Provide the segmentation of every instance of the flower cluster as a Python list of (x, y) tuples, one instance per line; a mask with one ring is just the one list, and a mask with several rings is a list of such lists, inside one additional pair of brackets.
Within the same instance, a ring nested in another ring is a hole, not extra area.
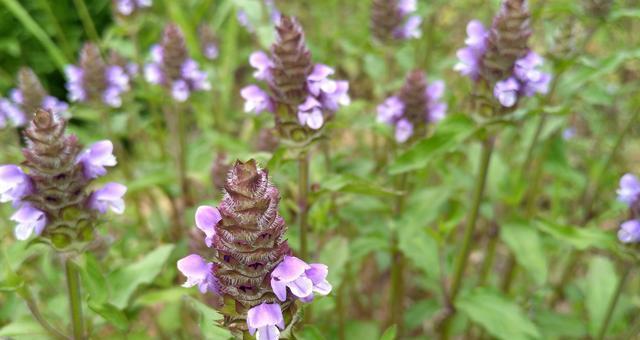
[(66, 87), (69, 92), (69, 99), (74, 102), (82, 102), (103, 103), (111, 107), (117, 108), (122, 105), (122, 95), (129, 90), (129, 86), (130, 78), (126, 71), (120, 65), (109, 65), (104, 62), (96, 45), (89, 43), (85, 44), (80, 54), (80, 60), (79, 65), (70, 65), (66, 67), (65, 72), (67, 79)]
[(529, 27), (529, 14), (525, 0), (505, 0), (490, 29), (486, 29), (480, 21), (474, 20), (467, 25), (467, 37), (465, 41), (466, 47), (458, 50), (457, 54), (459, 61), (454, 68), (462, 74), (469, 77), (474, 81), (484, 80), (492, 87), (494, 96), (503, 107), (513, 107), (523, 95), (529, 97), (539, 93), (546, 93), (552, 76), (539, 70), (544, 61), (541, 57), (527, 47), (527, 40), (531, 33)]
[(218, 41), (210, 27), (205, 24), (199, 25), (198, 31), (200, 46), (203, 55), (209, 60), (213, 60), (217, 59), (219, 52), (218, 45)]
[(116, 9), (117, 13), (123, 16), (130, 16), (134, 14), (141, 9), (148, 8), (152, 6), (152, 0), (113, 0), (113, 4), (115, 9)]
[(18, 73), (18, 87), (10, 90), (10, 99), (0, 99), (0, 128), (6, 127), (7, 121), (11, 121), (13, 126), (23, 126), (27, 121), (28, 117), (40, 107), (59, 114), (65, 113), (68, 109), (68, 105), (64, 102), (48, 94), (42, 85), (35, 73), (29, 68), (23, 66)]
[(373, 0), (371, 14), (371, 29), (373, 34), (376, 39), (382, 42), (387, 42), (395, 40), (403, 40), (415, 38), (419, 38), (421, 35), (420, 27), (422, 23), (422, 18), (417, 15), (413, 15), (417, 8), (417, 0)]
[(447, 104), (440, 101), (444, 92), (445, 87), (444, 82), (438, 80), (428, 85), (424, 72), (417, 70), (413, 70), (408, 76), (402, 89), (395, 95), (388, 98), (381, 104), (377, 107), (378, 115), (378, 121), (391, 125), (395, 127), (395, 138), (397, 142), (403, 143), (413, 136), (422, 136), (426, 131), (426, 127), (428, 123), (434, 123), (444, 118), (447, 108)]
[(175, 100), (179, 102), (183, 102), (187, 100), (192, 92), (209, 90), (211, 86), (206, 73), (200, 69), (198, 63), (189, 57), (186, 47), (183, 34), (175, 24), (170, 24), (165, 28), (161, 44), (154, 45), (151, 49), (152, 62), (146, 65), (144, 71), (146, 80), (152, 84), (161, 85), (168, 89)]
[[(294, 114), (300, 126), (314, 130), (320, 129), (326, 120), (333, 115), (341, 105), (347, 105), (351, 102), (348, 93), (348, 81), (334, 80), (329, 77), (335, 73), (334, 68), (321, 64), (312, 64), (310, 53), (306, 47), (302, 29), (295, 19), (283, 16), (276, 28), (279, 37), (272, 47), (271, 56), (262, 51), (254, 52), (250, 57), (249, 62), (255, 69), (254, 75), (255, 79), (264, 81), (272, 91), (271, 95), (256, 85), (249, 85), (241, 90), (241, 95), (245, 100), (245, 111), (258, 114), (264, 111), (275, 113), (279, 104), (287, 105)], [(281, 122), (284, 117), (277, 117)]]
[(631, 213), (632, 219), (622, 223), (618, 232), (618, 237), (621, 242), (626, 243), (635, 243), (640, 242), (640, 182), (637, 177), (631, 174), (626, 174), (620, 179), (619, 188), (617, 191), (618, 200), (628, 205)]
[(26, 240), (32, 235), (40, 236), (59, 249), (64, 249), (74, 241), (87, 241), (96, 223), (98, 214), (103, 214), (109, 209), (120, 215), (124, 210), (123, 196), (127, 187), (117, 183), (108, 183), (101, 188), (89, 193), (87, 189), (92, 180), (106, 174), (105, 167), (116, 166), (116, 160), (112, 153), (113, 147), (110, 141), (101, 141), (82, 151), (75, 135), (65, 135), (66, 123), (59, 115), (46, 110), (38, 110), (24, 134), (28, 144), (23, 152), (26, 159), (22, 167), (15, 165), (0, 165), (0, 202), (11, 202), (16, 210), (10, 219), (17, 223), (14, 234), (18, 240)]
[(185, 287), (197, 286), (202, 293), (212, 292), (223, 297), (226, 303), (233, 302), (236, 307), (234, 311), (226, 309), (221, 311), (225, 316), (224, 325), (235, 332), (248, 332), (260, 339), (278, 339), (280, 331), (285, 328), (283, 313), (293, 314), (296, 308), (295, 301), (310, 302), (315, 294), (326, 295), (331, 291), (331, 286), (326, 279), (329, 270), (324, 264), (308, 264), (292, 255), (284, 235), (286, 228), (285, 222), (278, 212), (279, 192), (270, 182), (266, 171), (258, 167), (253, 159), (245, 163), (237, 161), (229, 172), (224, 188), (225, 194), (218, 207), (202, 206), (196, 210), (195, 225), (204, 234), (203, 245), (213, 250), (211, 259), (206, 259), (199, 255), (192, 254), (178, 261), (177, 267), (186, 277)]

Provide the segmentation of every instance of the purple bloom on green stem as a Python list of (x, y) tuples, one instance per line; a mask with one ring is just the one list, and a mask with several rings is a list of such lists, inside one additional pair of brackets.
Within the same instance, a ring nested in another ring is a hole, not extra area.
[(279, 339), (280, 332), (278, 328), (283, 331), (285, 327), (283, 315), (279, 304), (275, 303), (263, 303), (250, 309), (249, 310), (247, 316), (247, 324), (250, 334), (255, 335), (258, 340), (275, 340)]
[(518, 99), (518, 92), (520, 89), (520, 85), (514, 77), (511, 77), (505, 80), (497, 82), (494, 88), (494, 95), (498, 100), (502, 106), (506, 107), (510, 107), (514, 106)]
[(140, 9), (145, 7), (149, 7), (153, 4), (151, 0), (116, 0), (115, 3), (117, 11), (122, 15), (127, 16), (133, 14), (136, 9)]
[(620, 187), (616, 192), (618, 196), (618, 200), (631, 206), (637, 201), (640, 195), (640, 182), (637, 177), (628, 173), (623, 175), (619, 183)]
[(336, 81), (327, 78), (335, 72), (331, 67), (321, 64), (316, 64), (307, 79), (308, 87), (310, 92), (315, 96), (319, 96), (321, 91), (324, 92), (331, 93), (336, 90)]
[(322, 105), (312, 96), (308, 96), (306, 100), (302, 104), (298, 106), (298, 110), (299, 110), (297, 114), (299, 122), (302, 126), (307, 126), (312, 129), (316, 130), (321, 128), (324, 123), (324, 117), (322, 111)]
[(420, 38), (422, 34), (421, 35), (420, 27), (422, 23), (422, 18), (419, 16), (412, 16), (408, 18), (405, 24), (401, 26), (394, 32), (394, 36), (399, 39), (403, 39)]
[(69, 92), (69, 97), (71, 101), (82, 101), (86, 100), (86, 92), (84, 88), (83, 81), (84, 73), (83, 69), (77, 66), (73, 65), (68, 65), (65, 69), (65, 73), (68, 80), (66, 87)]
[(282, 262), (275, 268), (271, 274), (271, 286), (273, 291), (280, 301), (285, 301), (287, 297), (287, 287), (293, 295), (305, 302), (310, 302), (313, 298), (313, 291), (325, 296), (329, 294), (332, 288), (326, 279), (328, 272), (327, 266), (322, 264), (308, 264), (298, 258), (291, 256), (285, 256)]
[(214, 264), (206, 261), (200, 256), (195, 254), (191, 254), (177, 262), (177, 267), (182, 274), (188, 279), (183, 285), (183, 287), (192, 287), (197, 285), (201, 293), (205, 293), (209, 291), (219, 294), (219, 290), (217, 282), (213, 274)]
[(196, 61), (192, 59), (187, 59), (183, 64), (181, 68), (181, 73), (183, 78), (189, 81), (192, 89), (195, 90), (210, 90), (211, 86), (207, 78), (206, 72), (200, 70), (198, 65)]
[(400, 0), (398, 3), (398, 9), (399, 13), (403, 16), (414, 12), (417, 10), (417, 1), (415, 0)]
[(219, 53), (219, 49), (216, 43), (209, 43), (204, 47), (203, 52), (204, 56), (208, 59), (210, 60), (214, 60), (218, 57)]
[(109, 209), (117, 214), (122, 214), (125, 209), (125, 203), (123, 197), (127, 190), (127, 187), (121, 184), (112, 182), (104, 185), (104, 187), (92, 193), (89, 199), (89, 207), (94, 210), (96, 210), (102, 214), (106, 213), (107, 209)]
[(188, 86), (187, 82), (181, 79), (179, 79), (174, 82), (171, 89), (172, 96), (175, 100), (179, 102), (183, 102), (187, 100), (190, 94), (189, 86)]
[(160, 65), (154, 63), (150, 63), (152, 64), (145, 65), (144, 72), (145, 80), (150, 83), (153, 84), (158, 85), (162, 83), (163, 81), (163, 75), (162, 70)]
[(256, 115), (264, 111), (268, 111), (272, 112), (274, 110), (273, 103), (269, 95), (259, 87), (255, 85), (249, 85), (241, 90), (241, 96), (245, 99), (244, 110), (246, 112), (254, 112)]
[(67, 103), (56, 98), (52, 96), (47, 96), (43, 99), (42, 104), (42, 108), (52, 111), (55, 115), (57, 112), (57, 114), (65, 112), (68, 110), (68, 105)]
[(270, 77), (270, 68), (273, 67), (273, 62), (265, 52), (261, 51), (256, 51), (251, 54), (249, 60), (250, 65), (257, 70), (253, 73), (254, 78), (258, 80), (268, 80)]
[(26, 240), (33, 234), (40, 235), (45, 227), (47, 222), (46, 216), (44, 212), (36, 208), (31, 203), (23, 203), (20, 207), (11, 217), (10, 219), (18, 223), (14, 230), (16, 238), (19, 240)]
[(330, 111), (337, 111), (340, 106), (345, 106), (349, 105), (351, 101), (350, 97), (348, 93), (349, 87), (349, 83), (346, 81), (335, 81), (335, 86), (332, 92), (324, 92), (320, 97), (320, 99), (324, 108)]
[(522, 93), (526, 96), (534, 96), (536, 93), (547, 94), (549, 85), (551, 79), (551, 75), (543, 72), (538, 69), (544, 62), (542, 58), (536, 53), (530, 50), (529, 53), (524, 57), (516, 61), (514, 69), (514, 73), (518, 79), (522, 82)]
[(487, 42), (488, 32), (480, 21), (476, 20), (471, 20), (466, 27), (468, 37), (465, 41), (466, 47), (462, 48), (457, 51), (458, 63), (454, 66), (454, 70), (459, 71), (462, 75), (470, 77), (473, 81), (478, 80), (480, 73), (480, 68), (483, 56), (487, 47)]
[(215, 229), (216, 225), (220, 222), (222, 218), (220, 212), (216, 208), (209, 206), (200, 206), (196, 212), (195, 219), (197, 228), (205, 233), (205, 243), (207, 247), (211, 247), (213, 242), (213, 238), (216, 232)]
[(17, 203), (25, 196), (31, 193), (33, 188), (30, 177), (23, 172), (21, 168), (15, 165), (2, 165), (0, 168), (0, 202), (10, 202)]
[(18, 127), (23, 126), (26, 122), (26, 116), (22, 110), (8, 100), (6, 99), (0, 99), (0, 116), (4, 116), (4, 121), (9, 120), (14, 126)]
[(86, 150), (78, 156), (77, 163), (82, 163), (84, 175), (88, 179), (93, 179), (105, 175), (107, 171), (106, 171), (105, 167), (111, 167), (117, 164), (116, 158), (113, 154), (113, 144), (108, 140), (102, 140), (104, 141), (97, 142), (92, 145)]
[(402, 143), (406, 142), (413, 134), (413, 125), (409, 120), (405, 119), (402, 119), (397, 122), (395, 132), (395, 138), (397, 142)]
[(403, 113), (405, 105), (397, 96), (393, 96), (388, 98), (381, 104), (377, 108), (378, 113), (377, 118), (378, 122), (383, 122), (389, 124), (393, 124), (397, 118), (401, 117)]
[(618, 237), (621, 242), (626, 243), (635, 243), (640, 241), (640, 221), (636, 220), (630, 220), (621, 224), (618, 233)]

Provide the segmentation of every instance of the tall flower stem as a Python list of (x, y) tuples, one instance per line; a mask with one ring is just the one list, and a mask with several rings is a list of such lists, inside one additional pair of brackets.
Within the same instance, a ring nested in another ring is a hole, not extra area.
[(22, 298), (26, 303), (31, 313), (36, 320), (51, 337), (55, 339), (67, 339), (67, 337), (61, 332), (50, 324), (41, 313), (37, 303), (34, 298), (32, 293), (29, 288), (24, 284), (17, 292)]
[[(397, 335), (401, 338), (403, 329), (403, 316), (404, 284), (404, 273), (405, 261), (404, 256), (399, 247), (398, 232), (392, 229), (391, 250), (391, 292), (390, 296), (391, 316), (390, 320), (391, 324), (395, 324), (397, 328)], [(394, 214), (396, 220), (399, 220), (403, 214), (406, 195), (404, 193), (397, 196)], [(400, 192), (405, 192), (408, 181), (408, 174), (404, 173), (399, 177), (397, 187)]]
[(64, 264), (65, 268), (66, 277), (68, 292), (70, 307), (70, 314), (72, 322), (73, 338), (75, 340), (80, 340), (85, 338), (84, 329), (84, 324), (82, 308), (81, 295), (80, 278), (77, 266), (76, 265), (71, 257), (67, 257)]
[(186, 119), (185, 115), (178, 112), (182, 110), (177, 110), (177, 142), (177, 153), (178, 173), (180, 180), (181, 191), (185, 204), (188, 206), (193, 204), (192, 199), (190, 195), (189, 189), (189, 185), (187, 175), (186, 134)]
[(599, 340), (603, 340), (616, 307), (619, 300), (622, 292), (630, 275), (633, 265), (627, 264), (624, 266), (626, 267), (624, 272), (616, 287), (614, 294), (611, 301), (609, 302), (605, 316), (603, 322), (596, 338)]
[(101, 46), (100, 38), (98, 34), (92, 19), (89, 11), (84, 1), (85, 0), (74, 0), (75, 7), (76, 7), (82, 23), (84, 27), (85, 32), (89, 37), (92, 41)]
[(298, 185), (299, 189), (298, 196), (298, 206), (299, 210), (298, 217), (298, 222), (300, 229), (300, 254), (303, 259), (308, 259), (308, 214), (309, 204), (308, 199), (310, 183), (309, 174), (309, 156), (308, 151), (305, 150), (300, 153), (298, 161), (299, 165), (299, 172)]
[[(471, 250), (473, 236), (477, 222), (486, 184), (489, 166), (494, 147), (494, 136), (489, 136), (482, 142), (482, 152), (476, 181), (471, 210), (464, 233), (461, 253), (455, 266), (453, 277), (449, 292), (449, 303), (453, 305), (459, 291)], [(444, 339), (448, 338), (451, 324), (451, 320), (455, 314), (455, 308), (447, 314), (442, 322), (441, 331)]]

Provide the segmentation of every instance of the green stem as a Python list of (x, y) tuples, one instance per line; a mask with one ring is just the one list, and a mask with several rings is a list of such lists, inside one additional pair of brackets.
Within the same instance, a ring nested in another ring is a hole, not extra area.
[(298, 217), (298, 222), (300, 229), (300, 250), (301, 256), (304, 260), (308, 260), (308, 245), (307, 241), (308, 227), (308, 214), (309, 204), (308, 199), (310, 182), (309, 175), (309, 155), (307, 151), (302, 151), (299, 157), (298, 164), (299, 162), (299, 173), (298, 184), (299, 188), (298, 205), (299, 210)]
[[(454, 275), (449, 293), (449, 304), (453, 306), (460, 288), (471, 250), (473, 236), (477, 222), (487, 179), (488, 171), (494, 146), (494, 140), (491, 135), (482, 142), (482, 151), (473, 198), (472, 206), (468, 221), (464, 233), (462, 246), (462, 250), (455, 267)], [(441, 329), (443, 338), (448, 338), (452, 318), (455, 314), (455, 308), (444, 317)]]
[(65, 33), (60, 24), (48, 0), (41, 0), (40, 2), (42, 7), (44, 8), (48, 15), (53, 25), (61, 45), (62, 45), (62, 49), (66, 57), (70, 59), (74, 59), (74, 54), (73, 50), (69, 44), (68, 40)]
[(174, 114), (177, 115), (178, 125), (177, 130), (177, 153), (178, 173), (180, 181), (182, 195), (186, 206), (192, 205), (193, 201), (190, 194), (187, 172), (187, 157), (186, 153), (187, 148), (186, 131), (186, 117), (182, 110), (174, 110)]
[(626, 268), (624, 273), (622, 277), (619, 281), (615, 291), (614, 295), (607, 308), (607, 313), (606, 311), (605, 317), (597, 337), (598, 340), (603, 340), (616, 307), (624, 287), (630, 275), (633, 266), (629, 264), (626, 264)]
[(29, 288), (24, 284), (17, 292), (25, 301), (29, 309), (33, 316), (38, 322), (52, 338), (59, 339), (68, 339), (63, 333), (51, 325), (45, 318), (42, 314)]
[[(390, 296), (391, 316), (390, 320), (391, 324), (395, 324), (397, 328), (397, 336), (402, 338), (403, 330), (403, 312), (404, 308), (403, 304), (404, 296), (404, 275), (405, 259), (403, 254), (399, 247), (399, 243), (397, 229), (392, 230), (391, 249), (391, 292)], [(404, 210), (406, 191), (408, 180), (408, 173), (404, 173), (399, 177), (397, 187), (399, 191), (404, 193), (397, 196), (395, 211), (395, 218), (399, 220), (402, 216)]]
[(70, 257), (65, 259), (65, 270), (67, 283), (70, 308), (70, 314), (72, 322), (73, 338), (75, 340), (80, 340), (85, 338), (84, 331), (83, 317), (81, 297), (80, 278), (78, 269), (72, 258)]
[(101, 46), (101, 42), (90, 13), (84, 1), (85, 0), (74, 0), (75, 7), (77, 8), (78, 12), (80, 18), (85, 31), (89, 38), (91, 40), (95, 43)]
[(487, 245), (487, 249), (481, 269), (480, 276), (478, 283), (479, 286), (483, 286), (486, 282), (489, 274), (493, 266), (493, 262), (495, 257), (495, 253), (498, 241), (498, 229), (497, 227), (493, 230), (491, 230), (491, 234)]

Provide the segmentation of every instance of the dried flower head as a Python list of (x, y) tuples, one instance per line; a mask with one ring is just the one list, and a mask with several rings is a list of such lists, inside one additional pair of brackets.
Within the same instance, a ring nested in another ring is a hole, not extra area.
[(18, 239), (25, 240), (33, 234), (60, 250), (80, 247), (92, 239), (99, 215), (110, 209), (117, 213), (122, 213), (124, 209), (124, 202), (122, 198), (127, 188), (117, 183), (109, 183), (94, 192), (89, 191), (89, 184), (95, 178), (106, 174), (106, 167), (115, 165), (116, 161), (112, 153), (113, 145), (108, 141), (98, 142), (83, 152), (76, 136), (65, 134), (66, 122), (58, 115), (46, 110), (38, 109), (24, 134), (28, 146), (23, 151), (25, 158), (24, 169), (16, 165), (0, 165), (0, 202), (12, 202), (16, 210), (11, 219), (17, 223), (15, 234)]
[(320, 264), (308, 264), (290, 255), (291, 251), (284, 236), (286, 229), (285, 220), (278, 214), (279, 193), (277, 188), (270, 183), (267, 172), (259, 168), (253, 159), (245, 163), (237, 161), (229, 172), (225, 186), (225, 194), (218, 207), (202, 206), (198, 208), (195, 218), (197, 227), (204, 235), (204, 244), (211, 249), (206, 259), (199, 255), (192, 254), (179, 261), (178, 268), (187, 278), (185, 286), (198, 286), (203, 293), (210, 291), (222, 296), (227, 306), (235, 306), (221, 311), (225, 315), (223, 324), (233, 332), (257, 333), (258, 339), (278, 339), (279, 330), (284, 330), (283, 313), (291, 317), (296, 311), (295, 299), (307, 302), (312, 301), (314, 293), (325, 295), (332, 289), (326, 280), (327, 267)]

